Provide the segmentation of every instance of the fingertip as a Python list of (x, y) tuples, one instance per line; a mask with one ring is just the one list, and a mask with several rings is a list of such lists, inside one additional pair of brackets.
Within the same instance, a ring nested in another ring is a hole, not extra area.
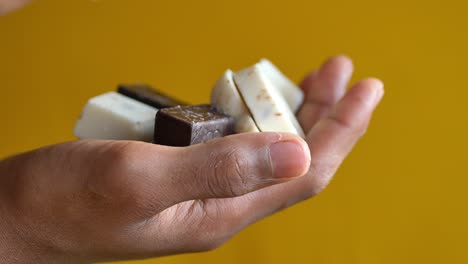
[(384, 94), (384, 84), (380, 79), (372, 77), (361, 80), (355, 86), (358, 91), (359, 89), (361, 93), (363, 93), (367, 94), (372, 97), (372, 100), (370, 100), (374, 106), (378, 104), (382, 98)]
[(337, 77), (345, 82), (350, 78), (354, 70), (354, 67), (352, 59), (349, 56), (340, 54), (341, 55), (336, 55), (329, 58), (321, 65), (319, 69), (314, 70), (304, 77), (300, 85), (303, 90), (307, 90), (312, 87), (317, 78), (334, 79)]
[(382, 99), (385, 92), (384, 85), (383, 81), (377, 78), (370, 78), (373, 80), (374, 84), (373, 89), (375, 89), (376, 90), (374, 100), (374, 105), (376, 106)]
[(270, 161), (271, 161), (274, 178), (287, 179), (297, 178), (306, 174), (310, 167), (311, 157), (310, 151), (307, 143), (301, 138), (292, 134), (284, 133), (278, 141), (271, 144), (269, 149), (270, 155)]
[(322, 71), (327, 71), (340, 72), (345, 74), (348, 75), (352, 74), (354, 67), (352, 59), (346, 55), (339, 54), (341, 55), (336, 55), (331, 57), (322, 65), (321, 70)]
[(303, 159), (300, 167), (298, 167), (298, 177), (300, 176), (304, 176), (310, 169), (311, 162), (312, 160), (312, 156), (311, 151), (308, 144), (305, 140), (305, 139), (301, 137), (297, 137), (296, 139), (301, 146), (303, 151), (302, 156)]
[(338, 54), (331, 57), (330, 57), (328, 61), (343, 65), (350, 67), (354, 67), (352, 59), (347, 55), (343, 54)]
[(306, 173), (309, 169), (311, 160), (312, 158), (310, 149), (308, 144), (304, 138), (297, 136), (293, 139), (295, 140), (301, 145), (303, 152), (303, 157), (305, 158), (304, 169), (304, 170), (301, 175)]
[(270, 157), (270, 162), (273, 178), (284, 180), (302, 176), (309, 170), (311, 159), (311, 154), (307, 142), (302, 138), (296, 134), (284, 132), (257, 132), (255, 133), (247, 133), (232, 135), (216, 141), (215, 144), (217, 149), (221, 149), (221, 146), (231, 146), (238, 149), (249, 149), (255, 153), (259, 154), (258, 150), (268, 149)]
[(383, 81), (377, 78), (373, 77), (369, 77), (364, 79), (363, 80), (359, 82), (361, 83), (370, 86), (375, 89), (380, 89), (381, 91), (384, 87), (384, 85)]
[(304, 148), (298, 142), (290, 141), (281, 141), (276, 143), (275, 143), (270, 146), (270, 155), (272, 166), (273, 173), (273, 177), (277, 179), (289, 179), (299, 177), (305, 174), (308, 165), (310, 161), (305, 154)]

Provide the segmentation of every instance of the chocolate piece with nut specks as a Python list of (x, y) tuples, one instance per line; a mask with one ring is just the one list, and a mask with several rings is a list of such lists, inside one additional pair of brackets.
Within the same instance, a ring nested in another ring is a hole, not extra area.
[(122, 94), (136, 100), (146, 104), (154, 107), (158, 109), (172, 107), (179, 105), (185, 105), (187, 104), (176, 99), (170, 97), (156, 90), (150, 86), (145, 84), (123, 84), (118, 86), (118, 93)]
[(171, 146), (187, 146), (205, 142), (212, 139), (229, 135), (234, 133), (234, 118), (220, 113), (216, 111), (209, 105), (197, 105), (195, 106), (180, 106), (169, 108), (159, 110), (156, 115), (154, 139), (155, 144)]

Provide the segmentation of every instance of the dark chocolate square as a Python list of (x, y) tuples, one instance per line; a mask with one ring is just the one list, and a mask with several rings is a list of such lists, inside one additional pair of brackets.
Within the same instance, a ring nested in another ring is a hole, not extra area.
[(156, 108), (159, 109), (173, 107), (179, 105), (186, 105), (186, 103), (180, 101), (167, 95), (156, 90), (150, 86), (145, 84), (120, 84), (117, 89), (118, 93), (122, 94), (131, 98)]
[(156, 116), (154, 139), (155, 144), (174, 146), (187, 146), (205, 142), (212, 139), (229, 135), (234, 133), (234, 118), (220, 113), (215, 110), (209, 105), (196, 105), (194, 106), (180, 106), (169, 108), (159, 110)]

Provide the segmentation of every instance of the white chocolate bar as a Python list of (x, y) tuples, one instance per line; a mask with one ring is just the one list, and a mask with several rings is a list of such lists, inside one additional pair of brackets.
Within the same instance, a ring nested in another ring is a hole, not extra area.
[(233, 73), (231, 70), (227, 70), (223, 75), (217, 82), (214, 87), (211, 94), (211, 103), (217, 110), (234, 118), (235, 122), (235, 127), (234, 129), (236, 133), (259, 132), (258, 128), (250, 115), (249, 111), (245, 105), (234, 83), (233, 77)]
[(240, 71), (234, 74), (234, 81), (238, 90), (260, 131), (267, 132), (288, 132), (296, 134), (302, 137), (305, 137), (304, 133), (293, 112), (280, 90), (273, 84), (272, 79), (275, 80), (276, 78), (271, 78), (266, 72), (264, 68), (261, 64), (254, 64), (256, 65)]
[(273, 85), (275, 86), (282, 95), (286, 101), (293, 113), (297, 112), (302, 104), (304, 99), (304, 94), (300, 88), (293, 82), (288, 78), (272, 63), (266, 59), (262, 59), (258, 64), (259, 66)]
[(153, 138), (155, 118), (157, 109), (115, 92), (109, 92), (90, 99), (84, 108), (80, 117), (75, 126), (74, 131), (75, 136), (82, 139), (98, 139), (121, 140), (135, 140), (151, 142)]

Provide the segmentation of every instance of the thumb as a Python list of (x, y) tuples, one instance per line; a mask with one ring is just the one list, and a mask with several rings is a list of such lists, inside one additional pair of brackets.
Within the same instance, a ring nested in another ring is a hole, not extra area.
[(308, 171), (310, 164), (310, 152), (304, 140), (294, 135), (286, 133), (268, 133), (249, 133), (230, 136), (211, 141), (207, 143), (184, 148), (174, 148), (174, 154), (179, 158), (173, 158), (168, 170), (173, 172), (170, 189), (174, 190), (171, 197), (175, 203), (188, 200), (211, 198), (223, 198), (239, 196), (261, 188), (293, 179), (303, 175)]

